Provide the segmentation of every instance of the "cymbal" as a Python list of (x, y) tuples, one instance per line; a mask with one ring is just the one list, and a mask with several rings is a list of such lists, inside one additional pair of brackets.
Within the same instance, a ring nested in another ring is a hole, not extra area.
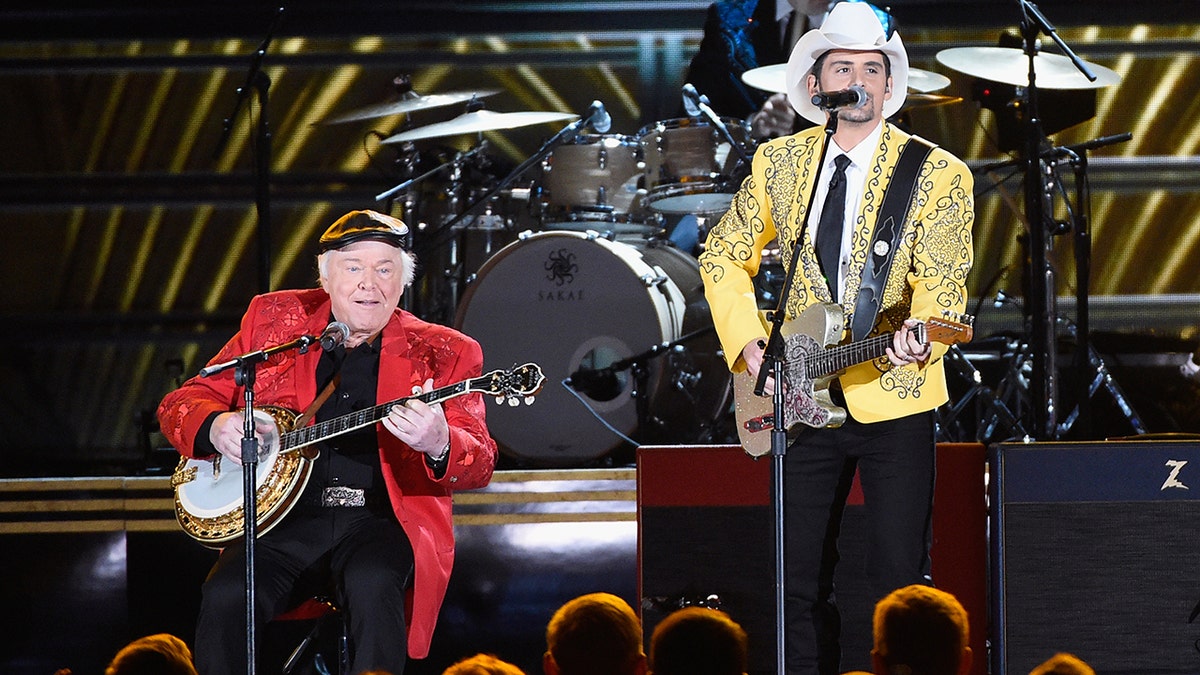
[[(1028, 86), (1029, 58), (1021, 49), (1000, 47), (963, 47), (943, 50), (936, 55), (938, 61), (951, 69), (982, 79), (1019, 86)], [(1098, 79), (1090, 81), (1080, 72), (1069, 58), (1055, 54), (1039, 53), (1033, 58), (1037, 87), (1043, 89), (1084, 89), (1099, 88), (1119, 83), (1121, 78), (1115, 71), (1095, 64), (1085, 62)]]
[(914, 68), (910, 68), (908, 74), (908, 88), (910, 92), (925, 93), (930, 93), (945, 88), (951, 84), (950, 78), (935, 72)]
[(476, 90), (474, 91), (457, 91), (438, 94), (420, 95), (410, 91), (398, 100), (364, 107), (324, 120), (320, 124), (329, 125), (364, 120), (381, 118), (387, 116), (446, 106), (469, 101), (475, 98), (482, 98), (496, 94), (499, 90)]
[[(777, 64), (755, 68), (742, 73), (743, 82), (752, 87), (774, 93), (786, 93), (786, 64)], [(910, 68), (908, 86), (909, 91), (927, 93), (941, 89), (950, 85), (950, 79), (937, 73), (920, 69)]]
[(908, 110), (932, 107), (950, 104), (958, 103), (962, 101), (962, 97), (956, 96), (950, 96), (926, 93), (909, 93), (906, 97), (902, 110)]
[(502, 113), (484, 109), (466, 113), (447, 121), (427, 125), (405, 131), (384, 139), (382, 143), (394, 143), (512, 128), (537, 124), (577, 119), (578, 115), (567, 113), (545, 112), (516, 112)]

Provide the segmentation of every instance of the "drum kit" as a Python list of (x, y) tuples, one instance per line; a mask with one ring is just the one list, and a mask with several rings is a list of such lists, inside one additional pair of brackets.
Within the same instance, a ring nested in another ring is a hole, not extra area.
[[(728, 371), (711, 323), (695, 252), (672, 244), (669, 229), (683, 218), (717, 219), (728, 210), (735, 190), (749, 170), (744, 161), (754, 150), (748, 124), (738, 119), (694, 116), (656, 121), (630, 135), (610, 133), (602, 104), (583, 116), (553, 112), (496, 112), (484, 109), (479, 101), (498, 92), (481, 90), (422, 95), (408, 90), (397, 101), (366, 107), (326, 120), (323, 125), (350, 122), (464, 104), (467, 111), (446, 121), (406, 129), (382, 140), (408, 157), (409, 179), (381, 195), (409, 223), (421, 273), (405, 298), (407, 308), (428, 320), (453, 325), (482, 343), (486, 369), (533, 361), (562, 386), (548, 385), (534, 406), (520, 409), (488, 406), (489, 427), (504, 454), (527, 466), (579, 466), (606, 462), (635, 443), (719, 443), (734, 440)], [(502, 175), (482, 133), (572, 121), (521, 165)], [(1015, 69), (990, 49), (947, 50), (946, 66), (971, 75), (998, 79)], [(950, 85), (949, 77), (912, 68), (907, 109), (956, 103), (963, 99), (935, 93)], [(416, 153), (415, 142), (472, 135), (480, 139), (472, 150), (433, 157), (434, 167), (417, 175), (427, 158)], [(785, 92), (783, 64), (752, 69), (742, 76), (747, 85), (769, 92)], [(1069, 82), (1067, 73), (1046, 79)], [(1059, 64), (1047, 55), (1048, 70)]]

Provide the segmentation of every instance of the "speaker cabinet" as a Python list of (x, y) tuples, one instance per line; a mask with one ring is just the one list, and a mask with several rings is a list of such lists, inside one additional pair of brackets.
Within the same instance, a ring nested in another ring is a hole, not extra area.
[(1200, 635), (1200, 623), (1188, 625), (1200, 591), (1200, 443), (1177, 441), (1121, 441), (1105, 443), (1059, 443), (999, 444), (991, 449), (991, 472), (994, 639), (992, 672), (998, 675), (1023, 675), (1058, 651), (1071, 652), (1105, 675), (1200, 672), (1200, 654), (1194, 644)]
[[(682, 604), (699, 604), (716, 595), (722, 608), (749, 633), (750, 675), (775, 674), (774, 525), (770, 493), (772, 460), (769, 456), (756, 460), (732, 446), (642, 446), (638, 451), (638, 519), (639, 593), (642, 600), (642, 618), (647, 641), (658, 622)], [(932, 562), (935, 583), (958, 597), (970, 615), (973, 648), (977, 655), (973, 675), (985, 673), (987, 561), (984, 446), (977, 444), (940, 444), (937, 454)], [(874, 601), (865, 578), (866, 526), (862, 492), (856, 481), (847, 502), (839, 544), (841, 557), (836, 576), (838, 604), (842, 615), (842, 671), (870, 670), (871, 624)]]

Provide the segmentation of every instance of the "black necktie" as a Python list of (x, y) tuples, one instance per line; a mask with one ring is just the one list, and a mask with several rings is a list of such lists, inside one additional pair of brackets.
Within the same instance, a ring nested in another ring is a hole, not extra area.
[(836, 300), (838, 296), (837, 290), (838, 268), (840, 261), (841, 243), (845, 217), (846, 188), (845, 169), (851, 162), (850, 158), (843, 154), (834, 158), (835, 170), (831, 178), (819, 221), (817, 236), (818, 258), (832, 296)]

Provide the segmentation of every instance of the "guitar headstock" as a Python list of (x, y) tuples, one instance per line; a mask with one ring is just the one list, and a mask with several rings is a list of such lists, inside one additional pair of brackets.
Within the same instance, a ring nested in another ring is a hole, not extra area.
[(953, 345), (968, 342), (973, 338), (973, 323), (974, 319), (973, 315), (943, 312), (943, 318), (931, 318), (925, 322), (926, 339), (930, 342), (936, 342), (947, 345)]
[(522, 400), (527, 404), (531, 404), (536, 394), (540, 392), (545, 381), (545, 377), (540, 367), (533, 363), (527, 363), (518, 367), (514, 367), (506, 371), (500, 370), (493, 371), (475, 381), (483, 383), (476, 390), (496, 397), (497, 403), (502, 404), (506, 402), (511, 406), (518, 406)]

